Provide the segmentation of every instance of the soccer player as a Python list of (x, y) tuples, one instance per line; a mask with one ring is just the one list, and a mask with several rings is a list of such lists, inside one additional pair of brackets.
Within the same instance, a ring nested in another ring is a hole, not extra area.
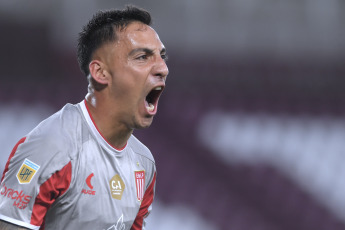
[(156, 172), (155, 162), (148, 148), (132, 135), (133, 130), (149, 127), (157, 110), (159, 98), (164, 88), (168, 71), (166, 63), (166, 51), (156, 32), (151, 26), (151, 15), (146, 11), (133, 6), (128, 6), (122, 10), (101, 11), (94, 15), (79, 35), (78, 46), (78, 60), (81, 69), (88, 79), (88, 93), (83, 101), (75, 105), (67, 104), (61, 110), (42, 122), (16, 144), (5, 167), (0, 186), (0, 229), (24, 229), (67, 230), (85, 229), (100, 230), (135, 230), (144, 229), (145, 219), (150, 212), (155, 192)]

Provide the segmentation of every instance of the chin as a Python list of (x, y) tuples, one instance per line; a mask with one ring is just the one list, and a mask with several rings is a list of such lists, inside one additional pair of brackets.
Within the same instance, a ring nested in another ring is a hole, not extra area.
[(140, 122), (137, 123), (135, 129), (144, 129), (150, 127), (153, 121), (153, 118), (146, 118), (144, 121)]

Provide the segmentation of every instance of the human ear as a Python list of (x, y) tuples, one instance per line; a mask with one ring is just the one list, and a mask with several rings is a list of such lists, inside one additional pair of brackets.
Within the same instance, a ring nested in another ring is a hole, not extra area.
[(89, 68), (91, 76), (96, 82), (103, 85), (107, 85), (109, 83), (109, 79), (104, 68), (103, 69), (104, 65), (101, 61), (97, 60), (92, 60), (89, 65)]

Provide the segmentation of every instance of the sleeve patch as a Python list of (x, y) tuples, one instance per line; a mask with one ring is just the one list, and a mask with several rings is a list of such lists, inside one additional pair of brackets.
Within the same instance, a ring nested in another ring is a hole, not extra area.
[(26, 184), (30, 183), (32, 179), (38, 170), (39, 170), (40, 166), (31, 161), (27, 159), (25, 159), (16, 176), (20, 184)]

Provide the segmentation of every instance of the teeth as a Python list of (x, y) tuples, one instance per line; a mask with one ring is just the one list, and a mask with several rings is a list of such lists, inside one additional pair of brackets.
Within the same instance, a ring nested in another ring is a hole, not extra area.
[(163, 88), (159, 86), (159, 87), (154, 88), (154, 90), (161, 90)]
[(155, 106), (153, 104), (149, 103), (147, 107), (146, 107), (149, 112), (155, 111), (154, 110)]

